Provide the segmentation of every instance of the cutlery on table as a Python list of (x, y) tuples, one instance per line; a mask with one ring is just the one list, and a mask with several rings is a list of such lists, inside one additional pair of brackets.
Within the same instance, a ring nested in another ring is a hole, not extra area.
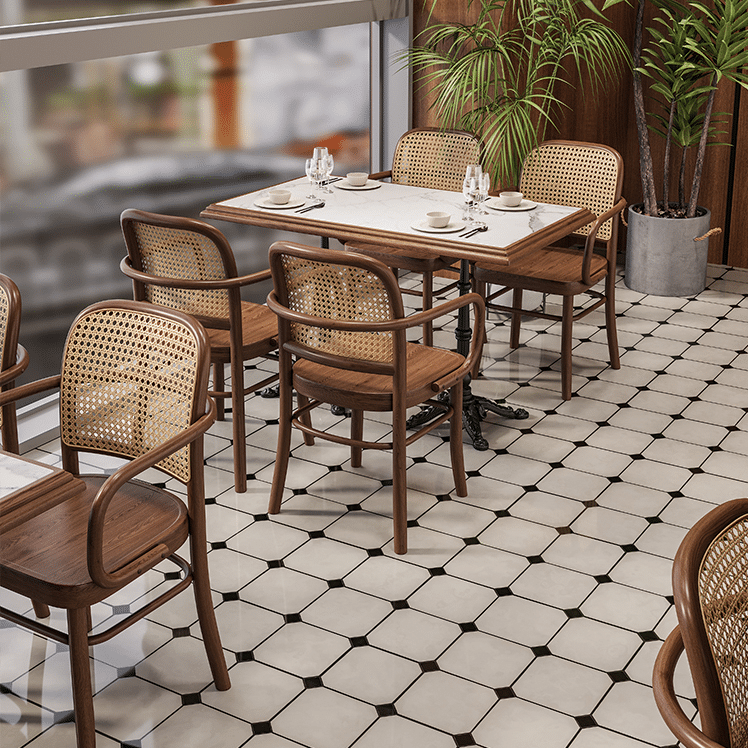
[(472, 236), (477, 233), (487, 231), (489, 227), (485, 224), (475, 227), (464, 233), (459, 235), (459, 238), (468, 238)]
[(325, 201), (321, 200), (316, 203), (304, 207), (295, 211), (298, 214), (305, 213), (312, 210), (316, 208), (321, 208), (325, 206)]

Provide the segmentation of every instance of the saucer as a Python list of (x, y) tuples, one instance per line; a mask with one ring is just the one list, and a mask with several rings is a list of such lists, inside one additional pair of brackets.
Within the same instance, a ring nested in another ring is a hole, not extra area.
[(426, 220), (414, 223), (411, 227), (416, 230), (431, 233), (447, 233), (456, 232), (464, 229), (466, 225), (464, 221), (453, 221), (444, 227), (431, 227)]
[(283, 210), (295, 208), (304, 205), (305, 201), (304, 199), (292, 198), (287, 203), (281, 204), (274, 203), (267, 197), (265, 198), (261, 198), (255, 201), (253, 205), (268, 209), (276, 209)]
[(352, 185), (345, 179), (334, 183), (333, 187), (346, 190), (369, 190), (381, 187), (382, 183), (376, 180), (368, 180), (364, 185), (358, 186)]
[(523, 199), (518, 206), (507, 206), (501, 203), (498, 198), (492, 198), (484, 203), (485, 206), (492, 209), (513, 212), (530, 210), (536, 207), (538, 204), (530, 200)]

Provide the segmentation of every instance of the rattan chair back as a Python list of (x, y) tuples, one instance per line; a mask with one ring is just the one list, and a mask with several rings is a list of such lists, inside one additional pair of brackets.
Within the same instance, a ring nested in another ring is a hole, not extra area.
[(748, 643), (746, 639), (746, 623), (748, 619), (748, 499), (738, 499), (726, 503), (709, 513), (692, 528), (680, 546), (673, 565), (673, 589), (680, 630), (694, 681), (702, 730), (711, 740), (730, 748), (748, 748)]
[[(150, 275), (166, 278), (196, 280), (221, 280), (238, 275), (232, 250), (222, 234), (207, 224), (183, 218), (150, 214), (137, 219), (130, 217), (122, 221), (131, 262), (134, 268)], [(229, 289), (203, 290), (172, 286), (140, 284), (139, 298), (153, 303), (187, 312), (199, 318), (211, 320), (227, 320), (230, 313)]]
[[(105, 453), (135, 458), (160, 445), (186, 429), (205, 411), (209, 368), (209, 344), (205, 331), (195, 322), (181, 316), (168, 315), (164, 309), (152, 314), (136, 302), (117, 301), (115, 306), (110, 302), (90, 307), (75, 320), (67, 338), (62, 365), (60, 391), (60, 422), (62, 443), (67, 448)], [(168, 456), (158, 464), (161, 469), (185, 483), (190, 481), (190, 450), (187, 446)]]
[(393, 331), (360, 331), (341, 329), (341, 322), (383, 322), (405, 316), (401, 296), (391, 272), (382, 265), (379, 271), (369, 260), (353, 253), (338, 256), (345, 257), (345, 265), (319, 260), (319, 251), (311, 248), (286, 244), (283, 252), (271, 252), (271, 270), (278, 300), (291, 313), (288, 318), (300, 314), (317, 320), (316, 324), (289, 323), (285, 343), (289, 341), (347, 362), (347, 368), (353, 367), (356, 360), (385, 363), (393, 362)]
[[(611, 208), (621, 198), (623, 171), (621, 157), (614, 149), (597, 144), (563, 141), (546, 141), (529, 154), (525, 160), (519, 188), (526, 198), (538, 202), (590, 209), (598, 217)], [(617, 222), (612, 219), (601, 225), (597, 235), (598, 241), (608, 241), (613, 237)], [(580, 236), (587, 236), (592, 226), (591, 222), (573, 233)]]
[(392, 182), (406, 185), (461, 192), (467, 165), (480, 163), (480, 144), (476, 137), (464, 131), (419, 128), (410, 131), (401, 136), (396, 148), (392, 164)]
[[(15, 378), (25, 371), (28, 364), (28, 354), (18, 343), (21, 314), (21, 296), (16, 284), (7, 276), (0, 273), (0, 389), (7, 389), (13, 386)], [(7, 451), (18, 452), (18, 438), (14, 403), (0, 408), (0, 433), (2, 437), (2, 446)]]

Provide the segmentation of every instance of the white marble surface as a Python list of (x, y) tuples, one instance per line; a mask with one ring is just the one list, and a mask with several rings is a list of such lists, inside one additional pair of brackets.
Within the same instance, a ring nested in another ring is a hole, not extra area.
[[(385, 231), (442, 238), (472, 244), (503, 248), (577, 211), (574, 207), (540, 204), (534, 209), (522, 212), (509, 212), (487, 209), (488, 215), (478, 217), (489, 226), (488, 230), (463, 240), (456, 233), (440, 234), (420, 232), (411, 225), (424, 220), (428, 211), (447, 211), (456, 219), (462, 219), (464, 201), (461, 193), (408, 186), (382, 182), (381, 188), (362, 191), (336, 189), (335, 184), (329, 186), (333, 193), (322, 195), (326, 206), (302, 214), (305, 219), (352, 225)], [(297, 216), (294, 210), (270, 210), (255, 206), (255, 201), (267, 195), (269, 188), (223, 201), (217, 205), (250, 210), (265, 211), (292, 216)], [(291, 201), (310, 195), (309, 181), (303, 177), (286, 183), (282, 186), (292, 191)]]
[(41, 479), (46, 477), (53, 472), (53, 468), (40, 464), (31, 462), (6, 453), (0, 452), (0, 499), (4, 498), (18, 490), (28, 486)]

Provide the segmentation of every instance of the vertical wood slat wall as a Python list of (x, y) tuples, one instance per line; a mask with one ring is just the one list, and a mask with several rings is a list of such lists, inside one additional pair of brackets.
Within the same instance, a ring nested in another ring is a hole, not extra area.
[[(712, 211), (711, 226), (723, 228), (723, 234), (709, 238), (709, 262), (748, 268), (748, 145), (748, 92), (742, 91), (742, 100), (735, 126), (729, 121), (726, 134), (720, 140), (733, 145), (711, 146), (707, 149), (699, 202)], [(548, 133), (548, 137), (605, 143), (617, 149), (623, 157), (625, 166), (624, 196), (630, 204), (641, 202), (642, 193), (639, 172), (638, 141), (634, 116), (631, 72), (624, 69), (619, 79), (594, 95), (582, 87), (576, 89), (560, 88), (559, 94), (568, 106), (562, 113), (558, 133)], [(464, 0), (436, 0), (432, 10), (431, 0), (416, 0), (414, 10), (414, 36), (423, 29), (427, 21), (436, 22), (442, 20), (470, 22), (475, 10), (469, 11)], [(630, 49), (633, 41), (635, 8), (622, 3), (608, 11), (608, 17)], [(430, 99), (427, 92), (419, 89), (416, 79), (413, 100), (413, 126), (436, 126), (440, 124), (429, 109)], [(734, 84), (723, 82), (720, 86), (714, 108), (716, 112), (734, 112), (736, 97)], [(664, 140), (653, 133), (651, 140), (655, 169), (655, 178), (661, 181)], [(619, 241), (619, 251), (625, 251), (626, 231), (623, 226)], [(675, 182), (671, 188), (671, 195), (677, 194)]]

